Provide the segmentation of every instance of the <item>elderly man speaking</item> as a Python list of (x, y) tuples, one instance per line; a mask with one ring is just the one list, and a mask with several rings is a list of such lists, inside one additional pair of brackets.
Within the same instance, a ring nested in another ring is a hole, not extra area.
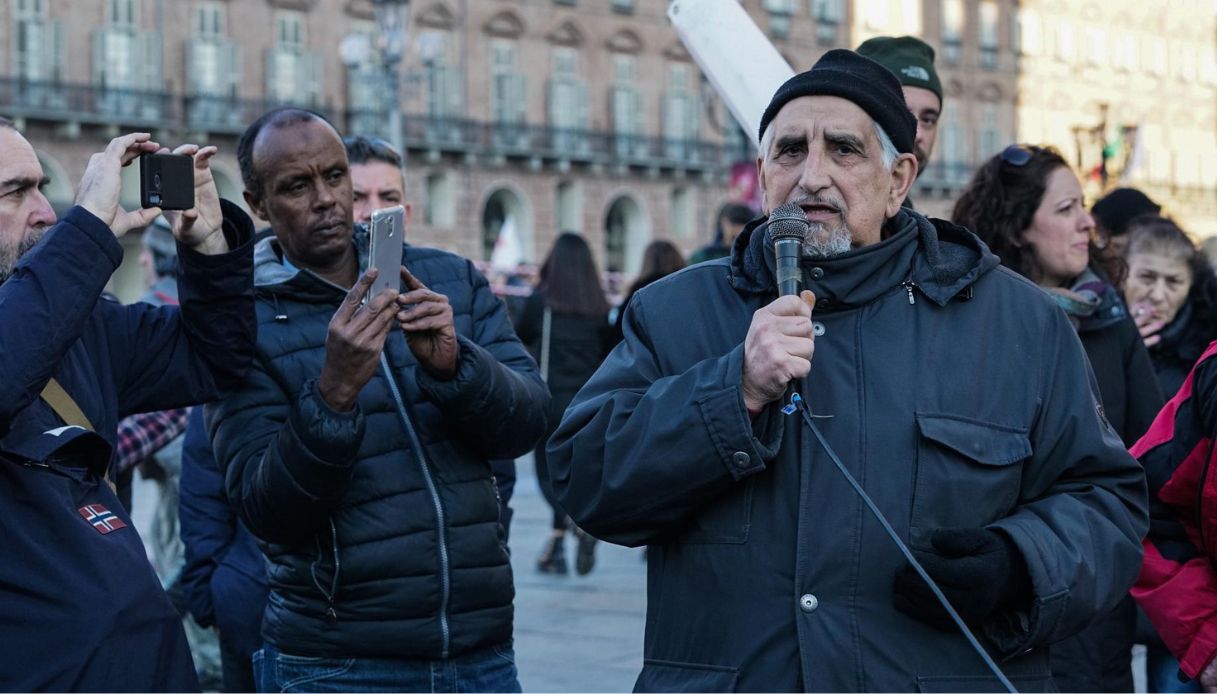
[(1104, 419), (1081, 347), (1065, 314), (1040, 290), (1006, 270), (973, 233), (900, 207), (916, 174), (915, 126), (895, 78), (876, 62), (836, 49), (779, 88), (763, 115), (758, 170), (767, 214), (786, 202), (800, 205), (810, 226), (801, 257), (804, 295), (776, 297), (774, 249), (766, 223), (752, 223), (730, 257), (692, 267), (640, 290), (624, 318), (625, 338), (571, 405), (549, 445), (550, 465), (562, 504), (583, 529), (615, 543), (650, 546), (645, 659), (637, 691), (981, 691), (999, 684), (868, 512), (797, 414), (782, 413), (788, 383), (797, 386), (826, 438), (1020, 690), (1052, 689), (1047, 648), (1108, 610), (1126, 592), (1137, 575), (1147, 520), (1144, 475)]

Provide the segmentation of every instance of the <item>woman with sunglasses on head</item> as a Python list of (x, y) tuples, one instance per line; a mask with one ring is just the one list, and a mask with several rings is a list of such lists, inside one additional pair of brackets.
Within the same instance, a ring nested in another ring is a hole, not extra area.
[[(1164, 401), (1143, 341), (1116, 290), (1100, 268), (1092, 242), (1095, 222), (1085, 209), (1081, 184), (1062, 156), (1051, 147), (1012, 145), (980, 167), (956, 204), (951, 220), (974, 231), (1009, 268), (1037, 284), (1066, 312), (1077, 331), (1094, 371), (1105, 416), (1127, 447), (1137, 440), (1149, 427)], [(1131, 651), (1135, 613), (1131, 600), (1126, 600), (1108, 616), (1077, 635), (1052, 646), (1053, 677), (1061, 691), (1132, 691)]]

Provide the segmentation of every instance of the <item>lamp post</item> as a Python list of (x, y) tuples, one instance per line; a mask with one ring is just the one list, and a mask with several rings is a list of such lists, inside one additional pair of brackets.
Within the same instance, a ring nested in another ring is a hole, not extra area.
[(387, 108), (387, 130), (383, 133), (397, 150), (404, 153), (401, 110), (401, 94), (399, 66), (403, 58), (408, 37), (407, 31), (409, 0), (373, 0), (373, 8), (376, 31), (373, 39), (361, 33), (352, 33), (342, 41), (339, 50), (342, 61), (348, 68), (353, 70), (368, 64), (376, 56), (383, 88), (378, 90), (378, 100)]

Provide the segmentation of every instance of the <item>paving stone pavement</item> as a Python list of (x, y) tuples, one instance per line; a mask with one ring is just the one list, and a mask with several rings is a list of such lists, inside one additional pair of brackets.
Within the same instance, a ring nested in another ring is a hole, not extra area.
[(525, 692), (630, 692), (641, 666), (646, 600), (646, 567), (642, 551), (598, 542), (595, 568), (588, 576), (579, 576), (573, 572), (574, 538), (567, 538), (568, 559), (573, 564), (567, 577), (537, 573), (535, 561), (548, 537), (552, 516), (537, 487), (531, 455), (518, 461), (518, 479), (512, 501), (514, 512), (509, 545), (512, 551), (516, 590), (515, 613), (515, 649), (521, 685)]

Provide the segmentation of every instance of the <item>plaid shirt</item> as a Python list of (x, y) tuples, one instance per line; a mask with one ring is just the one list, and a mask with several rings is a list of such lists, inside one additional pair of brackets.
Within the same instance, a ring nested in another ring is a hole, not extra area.
[(188, 421), (190, 408), (184, 408), (133, 415), (119, 422), (114, 470), (115, 474), (124, 472), (155, 453), (185, 431)]

